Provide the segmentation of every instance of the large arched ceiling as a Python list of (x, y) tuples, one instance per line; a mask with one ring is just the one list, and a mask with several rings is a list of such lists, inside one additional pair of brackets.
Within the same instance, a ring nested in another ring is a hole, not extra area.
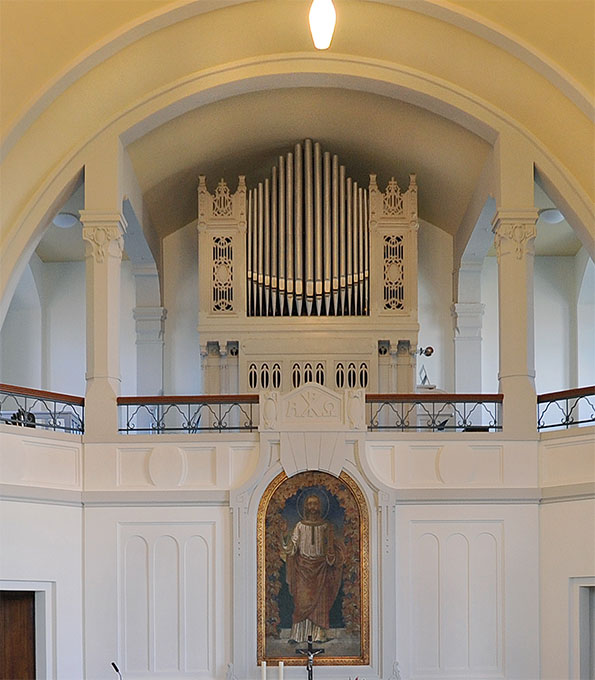
[(402, 187), (407, 187), (410, 172), (418, 175), (420, 216), (452, 234), (456, 232), (486, 160), (491, 145), (462, 127), (424, 109), (392, 99), (360, 91), (329, 88), (294, 88), (252, 93), (230, 98), (193, 110), (166, 123), (131, 144), (128, 150), (155, 228), (162, 237), (193, 220), (197, 214), (197, 177), (204, 173), (212, 190), (221, 176), (234, 188), (239, 174), (246, 175), (249, 187), (267, 175), (277, 156), (291, 150), (294, 143), (308, 137), (321, 142), (324, 149), (337, 154), (351, 176), (366, 187), (371, 173), (376, 173), (381, 187), (394, 175)]
[[(419, 174), (421, 216), (453, 234), (458, 230), (460, 252), (473, 220), (466, 215), (464, 230), (459, 227), (490, 148), (504, 134), (509, 148), (519, 149), (524, 173), (533, 161), (567, 207), (574, 227), (589, 239), (592, 233), (593, 155), (592, 91), (593, 3), (589, 0), (499, 0), (456, 3), (445, 0), (336, 0), (340, 23), (331, 50), (321, 55), (314, 50), (305, 24), (309, 0), (65, 0), (0, 0), (2, 77), (2, 197), (0, 201), (1, 288), (8, 291), (81, 169), (112, 154), (102, 176), (114, 179), (119, 143), (127, 144), (140, 187), (161, 237), (196, 216), (196, 175), (253, 175), (254, 168), (268, 167), (273, 157), (304, 136), (317, 138), (337, 154), (360, 180), (372, 170), (385, 179), (394, 172), (402, 183), (410, 171)], [(96, 209), (119, 210), (119, 184), (96, 204)], [(564, 40), (564, 49), (556, 50), (555, 32)]]
[[(2, 67), (0, 83), (0, 126), (2, 137), (28, 105), (58, 78), (103, 44), (170, 8), (180, 10), (178, 16), (183, 18), (183, 5), (197, 5), (196, 0), (184, 2), (168, 0), (57, 0), (0, 0), (0, 63)], [(595, 3), (589, 0), (385, 0), (387, 4), (408, 7), (417, 11), (439, 13), (444, 19), (448, 12), (459, 13), (476, 20), (477, 25), (487, 24), (518, 39), (564, 72), (592, 96), (595, 90), (595, 62), (593, 58), (595, 37)], [(247, 0), (200, 0), (199, 4), (206, 10)], [(307, 6), (310, 0), (277, 0), (283, 3), (298, 2)], [(336, 0), (339, 7), (344, 0)]]

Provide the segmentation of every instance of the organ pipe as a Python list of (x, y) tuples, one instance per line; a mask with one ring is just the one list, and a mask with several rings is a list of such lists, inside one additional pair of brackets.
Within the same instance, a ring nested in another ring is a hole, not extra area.
[(248, 192), (247, 257), (247, 292), (248, 316), (310, 316), (369, 315), (369, 273), (370, 249), (368, 191), (346, 176), (345, 166), (340, 165), (338, 156), (323, 151), (320, 144), (307, 140), (295, 145), (293, 152), (280, 156), (269, 177)]

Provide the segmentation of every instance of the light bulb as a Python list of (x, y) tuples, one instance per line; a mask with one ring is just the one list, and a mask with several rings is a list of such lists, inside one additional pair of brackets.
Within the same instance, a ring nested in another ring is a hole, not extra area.
[(316, 48), (322, 50), (327, 49), (330, 45), (333, 36), (336, 20), (336, 12), (332, 0), (313, 0), (309, 14), (309, 23), (313, 41)]

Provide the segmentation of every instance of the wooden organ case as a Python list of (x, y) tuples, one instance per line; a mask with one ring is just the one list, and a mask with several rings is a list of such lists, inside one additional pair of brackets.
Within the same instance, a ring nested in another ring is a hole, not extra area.
[(415, 175), (410, 175), (409, 187), (403, 192), (393, 177), (382, 192), (373, 173), (368, 188), (359, 186), (346, 172), (337, 155), (324, 151), (319, 143), (307, 139), (278, 160), (267, 179), (248, 189), (244, 176), (240, 176), (234, 194), (222, 178), (212, 194), (204, 176), (200, 176), (198, 191), (199, 282), (199, 332), (204, 393), (243, 393), (269, 389), (286, 391), (311, 381), (334, 388), (364, 388), (371, 392), (413, 392), (418, 331), (417, 308), (417, 188)]

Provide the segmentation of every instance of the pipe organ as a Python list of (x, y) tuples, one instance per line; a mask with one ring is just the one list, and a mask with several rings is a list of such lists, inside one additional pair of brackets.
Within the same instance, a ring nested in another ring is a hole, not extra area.
[(199, 266), (199, 326), (204, 392), (245, 392), (263, 389), (290, 389), (304, 382), (316, 382), (333, 387), (361, 387), (375, 391), (413, 390), (414, 359), (402, 347), (417, 347), (417, 188), (415, 175), (410, 175), (409, 187), (403, 191), (393, 177), (382, 192), (373, 173), (367, 187), (358, 185), (337, 156), (308, 138), (278, 158), (265, 180), (248, 187), (245, 176), (240, 176), (234, 194), (223, 178), (211, 194), (205, 176), (199, 177), (198, 198)]
[(370, 244), (368, 210), (369, 192), (346, 175), (345, 167), (339, 164), (338, 156), (322, 149), (320, 143), (306, 140), (303, 144), (299, 143), (285, 156), (280, 156), (269, 177), (248, 192), (247, 217), (247, 270), (246, 311), (248, 316), (369, 316), (369, 266)]

